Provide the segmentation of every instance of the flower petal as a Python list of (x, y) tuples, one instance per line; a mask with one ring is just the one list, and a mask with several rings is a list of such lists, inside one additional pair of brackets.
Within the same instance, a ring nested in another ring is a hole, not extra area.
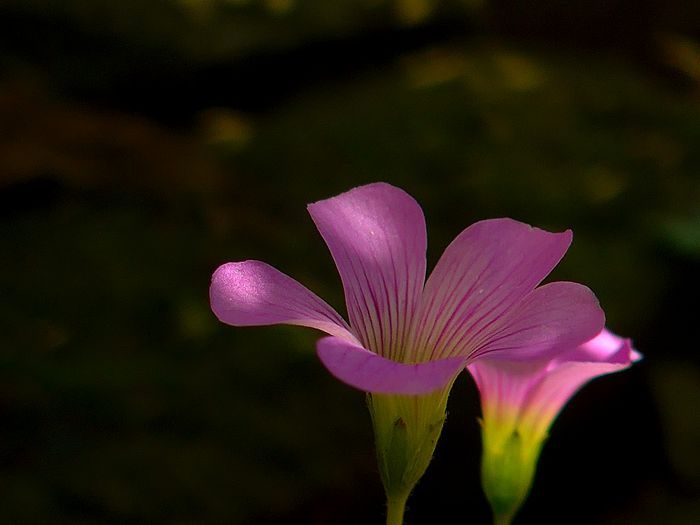
[(557, 415), (572, 396), (589, 381), (599, 376), (625, 369), (642, 357), (632, 347), (629, 339), (621, 338), (604, 329), (599, 335), (584, 344), (559, 352), (554, 360), (542, 359), (527, 361), (513, 361), (483, 357), (466, 366), (476, 382), (480, 392), (485, 425), (509, 428), (518, 426), (536, 439), (542, 438)]
[(605, 317), (594, 294), (586, 286), (569, 282), (554, 282), (535, 289), (505, 316), (480, 334), (479, 348), (472, 357), (487, 355), (491, 358), (514, 360), (525, 360), (549, 357), (566, 349), (573, 348), (591, 339), (603, 329)]
[(349, 385), (366, 392), (412, 395), (425, 394), (439, 389), (453, 380), (465, 365), (466, 360), (460, 357), (415, 364), (401, 363), (384, 358), (360, 346), (335, 337), (325, 337), (317, 342), (317, 352), (321, 361), (336, 378)]
[(476, 383), (480, 393), (485, 424), (502, 425), (509, 424), (515, 426), (524, 407), (525, 401), (532, 389), (536, 387), (542, 380), (546, 372), (548, 360), (520, 361), (510, 361), (485, 358), (477, 359), (466, 367)]
[(525, 407), (522, 414), (522, 422), (536, 433), (544, 433), (565, 405), (578, 390), (591, 380), (600, 376), (620, 371), (628, 367), (641, 356), (632, 349), (629, 339), (620, 339), (619, 348), (605, 359), (594, 361), (567, 361), (553, 362), (547, 372), (539, 383), (530, 393), (525, 403)]
[(336, 197), (310, 204), (308, 210), (331, 252), (343, 282), (350, 323), (363, 345), (388, 358), (401, 359), (407, 335), (421, 292), (425, 277), (426, 228), (422, 209), (413, 198), (402, 190), (384, 183), (377, 183), (356, 188)]
[(212, 309), (217, 317), (223, 322), (235, 326), (253, 326), (279, 324), (288, 324), (305, 326), (315, 328), (350, 341), (356, 341), (347, 324), (337, 312), (321, 299), (298, 282), (262, 261), (249, 260), (249, 261), (227, 263), (219, 267), (213, 275), (210, 290), (210, 300)]
[(413, 356), (417, 361), (432, 357), (444, 357), (474, 350), (470, 341), (483, 330), (495, 322), (539, 284), (562, 258), (569, 246), (572, 238), (571, 232), (551, 233), (511, 219), (504, 218), (478, 222), (467, 228), (448, 246), (426, 283), (417, 326), (417, 352), (431, 352), (428, 356)]
[(556, 358), (557, 362), (571, 361), (584, 362), (601, 362), (629, 364), (630, 361), (637, 361), (642, 358), (641, 354), (635, 350), (632, 346), (631, 340), (617, 336), (608, 330), (604, 329), (592, 339), (581, 345), (566, 352), (559, 354)]

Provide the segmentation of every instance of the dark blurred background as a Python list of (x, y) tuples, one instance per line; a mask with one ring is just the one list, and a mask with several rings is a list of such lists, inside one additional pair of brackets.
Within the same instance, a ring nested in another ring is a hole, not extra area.
[[(700, 3), (681, 0), (336, 0), (0, 0), (0, 524), (381, 524), (384, 510), (364, 395), (331, 379), (314, 356), (315, 331), (288, 327), (236, 329), (218, 323), (209, 310), (207, 294), (210, 274), (221, 262), (258, 257), (294, 276), (344, 312), (341, 288), (332, 261), (305, 211), (305, 204), (378, 179), (406, 188), (423, 205), (428, 223), (431, 265), (458, 231), (480, 218), (510, 216), (551, 230), (574, 229), (574, 245), (552, 278), (585, 282), (598, 293), (613, 331), (632, 337), (647, 359), (629, 371), (596, 380), (572, 401), (551, 430), (531, 496), (516, 523), (686, 524), (700, 521), (700, 368), (697, 359), (700, 276)], [(433, 463), (408, 505), (407, 524), (489, 524), (489, 511), (479, 487), (478, 397), (466, 375), (452, 391), (448, 420)]]

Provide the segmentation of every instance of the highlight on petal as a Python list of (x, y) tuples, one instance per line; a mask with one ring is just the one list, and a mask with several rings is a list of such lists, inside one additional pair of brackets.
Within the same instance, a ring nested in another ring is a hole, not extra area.
[(631, 340), (617, 336), (608, 330), (604, 328), (597, 336), (569, 352), (561, 353), (556, 359), (557, 362), (569, 361), (584, 362), (604, 362), (626, 364), (640, 360), (643, 356), (633, 348)]
[(217, 317), (223, 322), (234, 326), (254, 326), (278, 324), (289, 324), (311, 327), (342, 338), (349, 341), (356, 341), (347, 324), (338, 313), (325, 302), (298, 282), (264, 262), (252, 260), (240, 262), (233, 262), (222, 265), (213, 274), (210, 289), (210, 300), (212, 309)]
[(423, 286), (425, 278), (426, 230), (424, 216), (418, 203), (403, 190), (384, 183), (376, 183), (353, 189), (338, 196), (310, 204), (308, 211), (330, 250), (343, 282), (350, 323), (364, 346), (387, 358), (400, 359)]
[(401, 363), (384, 358), (360, 346), (335, 337), (323, 337), (317, 344), (317, 352), (321, 361), (336, 378), (349, 385), (366, 392), (413, 395), (424, 394), (440, 389), (453, 380), (465, 365), (465, 358), (451, 358), (413, 364)]
[(417, 336), (419, 349), (431, 349), (433, 357), (445, 357), (470, 349), (472, 340), (517, 304), (545, 278), (562, 258), (571, 243), (572, 235), (570, 230), (560, 233), (551, 233), (511, 219), (503, 218), (477, 222), (463, 231), (447, 248), (428, 279), (422, 298)]
[(527, 360), (551, 357), (564, 349), (573, 348), (591, 339), (602, 330), (605, 320), (605, 315), (592, 291), (586, 287), (577, 283), (565, 282), (553, 282), (535, 289), (505, 316), (482, 333), (479, 348), (472, 357), (487, 356), (492, 359)]

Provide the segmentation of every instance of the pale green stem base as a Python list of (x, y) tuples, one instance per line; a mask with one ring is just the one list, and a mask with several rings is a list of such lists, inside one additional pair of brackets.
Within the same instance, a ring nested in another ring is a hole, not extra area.
[(493, 511), (493, 525), (510, 525), (513, 519), (527, 497), (535, 472), (537, 462), (544, 438), (524, 431), (513, 425), (500, 427), (493, 425), (483, 424), (482, 486)]
[(430, 394), (410, 396), (406, 395), (372, 394), (367, 397), (374, 427), (378, 464), (387, 499), (387, 525), (402, 525), (406, 502), (411, 492), (426, 470), (430, 462), (445, 419), (445, 409), (451, 383), (443, 389)]
[(405, 508), (408, 495), (401, 497), (395, 497), (387, 500), (387, 514), (386, 525), (403, 525)]
[(503, 515), (499, 516), (494, 516), (494, 525), (511, 525), (513, 516), (511, 515)]

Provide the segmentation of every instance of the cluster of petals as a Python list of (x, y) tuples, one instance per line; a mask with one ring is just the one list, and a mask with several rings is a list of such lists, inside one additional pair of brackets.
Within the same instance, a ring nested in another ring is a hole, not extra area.
[(524, 362), (549, 357), (563, 347), (574, 348), (595, 336), (604, 326), (604, 316), (592, 291), (582, 285), (566, 281), (539, 285), (559, 262), (571, 244), (572, 232), (552, 233), (506, 218), (480, 221), (463, 230), (446, 249), (426, 281), (427, 236), (424, 215), (418, 203), (403, 190), (384, 183), (375, 183), (308, 205), (308, 211), (331, 253), (343, 283), (348, 316), (348, 321), (306, 287), (264, 262), (251, 260), (224, 264), (213, 275), (210, 293), (212, 310), (222, 322), (236, 326), (291, 324), (311, 327), (330, 334), (317, 342), (317, 355), (334, 376), (355, 388), (374, 393), (420, 394), (434, 391), (450, 383), (464, 367), (483, 358)]
[(536, 448), (545, 437), (550, 425), (571, 397), (586, 383), (599, 376), (623, 370), (640, 359), (641, 355), (632, 346), (631, 340), (620, 337), (605, 329), (595, 337), (582, 345), (563, 349), (554, 358), (524, 362), (513, 362), (486, 358), (470, 364), (467, 368), (477, 383), (481, 396), (485, 431), (504, 438), (514, 431)]

